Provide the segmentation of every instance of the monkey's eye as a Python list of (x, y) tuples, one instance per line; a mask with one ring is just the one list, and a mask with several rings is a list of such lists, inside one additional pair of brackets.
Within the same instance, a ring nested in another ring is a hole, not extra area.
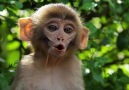
[(49, 31), (53, 31), (52, 32), (57, 30), (58, 29), (57, 26), (53, 25), (49, 25), (48, 27)]
[(69, 27), (65, 27), (64, 30), (64, 32), (69, 34), (72, 33), (73, 29)]

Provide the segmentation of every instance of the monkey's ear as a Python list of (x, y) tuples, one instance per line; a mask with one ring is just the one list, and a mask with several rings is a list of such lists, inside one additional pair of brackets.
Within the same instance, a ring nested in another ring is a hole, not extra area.
[(79, 48), (81, 49), (85, 49), (87, 45), (89, 33), (89, 29), (85, 27), (83, 27), (82, 32), (80, 36), (80, 43)]
[(31, 32), (32, 22), (32, 21), (29, 17), (27, 18), (20, 18), (18, 21), (18, 22), (20, 29), (20, 39), (26, 41), (30, 41), (31, 34), (32, 30)]

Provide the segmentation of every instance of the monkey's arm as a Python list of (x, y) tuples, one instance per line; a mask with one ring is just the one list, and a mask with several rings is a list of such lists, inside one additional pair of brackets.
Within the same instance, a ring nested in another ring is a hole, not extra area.
[(11, 89), (9, 90), (21, 90), (22, 88), (21, 89), (22, 86), (20, 80), (21, 71), (19, 66), (21, 65), (19, 63), (19, 65), (16, 71), (16, 76), (15, 74), (14, 80), (11, 86)]
[(18, 67), (16, 71), (16, 76), (15, 74), (14, 80), (11, 86), (11, 90), (24, 90), (24, 84), (27, 82), (24, 82), (24, 79), (28, 77), (26, 77), (27, 75), (26, 76), (27, 73), (30, 66), (31, 68), (31, 64), (33, 60), (32, 61), (32, 56), (30, 55), (25, 56), (20, 62), (19, 61)]

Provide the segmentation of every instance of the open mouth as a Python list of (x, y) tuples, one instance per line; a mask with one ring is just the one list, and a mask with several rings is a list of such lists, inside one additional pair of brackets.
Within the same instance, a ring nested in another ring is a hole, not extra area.
[(60, 44), (54, 47), (59, 51), (62, 51), (64, 48), (64, 46)]

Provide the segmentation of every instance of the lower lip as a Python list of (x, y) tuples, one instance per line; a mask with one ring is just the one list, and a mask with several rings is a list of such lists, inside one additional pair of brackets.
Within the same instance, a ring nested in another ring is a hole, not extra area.
[(56, 48), (55, 49), (58, 53), (62, 53), (64, 50), (65, 49), (59, 50)]

